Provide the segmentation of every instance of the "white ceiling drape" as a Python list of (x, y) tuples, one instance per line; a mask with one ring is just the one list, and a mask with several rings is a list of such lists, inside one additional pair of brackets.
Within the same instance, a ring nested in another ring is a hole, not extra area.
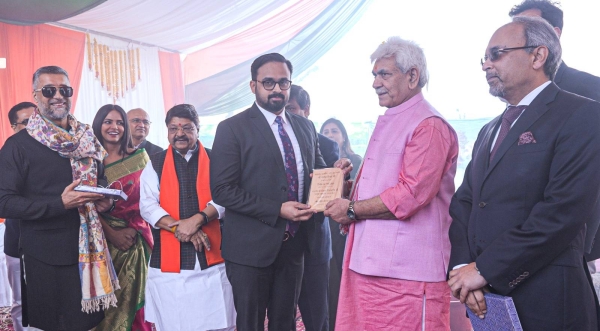
[(248, 28), (268, 19), (301, 0), (226, 0), (220, 1), (204, 0), (109, 0), (104, 3), (82, 14), (60, 21), (60, 23), (138, 41), (168, 49), (186, 53), (208, 47)]

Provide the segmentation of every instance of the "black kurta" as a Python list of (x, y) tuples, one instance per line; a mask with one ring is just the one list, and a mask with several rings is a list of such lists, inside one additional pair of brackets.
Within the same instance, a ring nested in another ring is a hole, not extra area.
[(21, 250), (24, 255), (25, 269), (28, 290), (23, 299), (25, 310), (24, 315), (31, 326), (47, 330), (88, 330), (98, 324), (103, 317), (103, 313), (86, 314), (81, 311), (81, 289), (78, 266), (79, 216), (77, 209), (65, 210), (61, 196), (63, 190), (73, 181), (70, 160), (62, 157), (30, 136), (25, 129), (7, 139), (0, 153), (0, 217), (20, 219), (21, 231)]

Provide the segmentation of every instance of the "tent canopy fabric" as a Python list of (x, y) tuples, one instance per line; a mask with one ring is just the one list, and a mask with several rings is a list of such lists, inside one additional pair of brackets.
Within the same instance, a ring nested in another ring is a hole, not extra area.
[[(130, 51), (135, 48), (162, 55), (153, 59), (142, 57), (142, 62), (155, 67), (147, 70), (153, 73), (143, 78), (153, 80), (142, 84), (162, 95), (155, 103), (155, 107), (167, 108), (177, 102), (186, 102), (194, 105), (200, 116), (228, 113), (251, 104), (253, 97), (248, 87), (250, 63), (261, 54), (277, 52), (291, 60), (294, 66), (294, 78), (306, 70), (331, 48), (357, 22), (372, 0), (190, 0), (5, 0), (0, 3), (0, 19), (21, 25), (39, 22), (51, 22), (59, 27), (46, 26), (39, 31), (56, 29), (73, 32), (79, 37), (93, 35), (96, 39), (113, 38), (115, 47), (112, 59), (110, 72), (125, 75)], [(37, 52), (43, 55), (33, 61), (27, 55), (32, 44), (22, 37), (36, 34), (30, 27), (0, 23), (0, 36), (5, 35), (4, 42), (11, 42), (10, 52), (0, 49), (0, 57), (7, 57), (7, 70), (0, 70), (0, 80), (12, 85), (0, 92), (14, 97), (3, 100), (8, 110), (15, 102), (25, 100), (23, 95), (15, 99), (12, 88), (29, 84), (28, 79), (8, 75), (24, 68), (14, 65), (25, 61), (31, 73), (38, 67), (35, 63), (42, 61), (49, 64), (61, 65), (62, 61), (49, 61), (56, 57), (61, 57), (65, 50), (50, 54), (44, 46), (58, 41), (51, 39), (41, 40), (42, 44), (37, 46)], [(94, 92), (95, 83), (86, 81), (82, 85), (85, 102), (78, 111), (87, 112), (97, 108), (96, 102), (135, 103), (135, 99), (111, 98)], [(88, 39), (87, 44), (76, 45), (78, 58), (71, 61), (80, 67), (84, 61), (90, 65), (90, 58), (97, 59), (96, 53), (108, 54)], [(10, 134), (10, 124), (0, 120), (0, 143)], [(79, 67), (68, 70), (80, 75), (82, 71)], [(161, 89), (153, 84), (168, 84)], [(84, 77), (94, 79), (86, 70)], [(130, 96), (142, 91), (135, 88)], [(112, 45), (107, 39), (103, 44)], [(167, 109), (156, 109), (157, 113)]]
[(301, 0), (226, 0), (222, 1), (206, 0), (110, 0), (105, 3), (91, 10), (71, 18), (59, 22), (64, 24), (137, 41), (184, 53), (188, 53), (208, 47), (262, 22), (300, 1)]
[(74, 16), (87, 11), (105, 2), (107, 0), (54, 0), (50, 1), (46, 0), (4, 0), (0, 2), (0, 21), (11, 24), (18, 25), (32, 25), (49, 22), (54, 22)]

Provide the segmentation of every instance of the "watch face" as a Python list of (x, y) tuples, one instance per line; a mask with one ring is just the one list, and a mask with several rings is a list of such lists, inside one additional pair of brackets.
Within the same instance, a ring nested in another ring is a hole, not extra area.
[(355, 214), (353, 210), (349, 210), (347, 211), (347, 215), (350, 219), (354, 220), (355, 218)]

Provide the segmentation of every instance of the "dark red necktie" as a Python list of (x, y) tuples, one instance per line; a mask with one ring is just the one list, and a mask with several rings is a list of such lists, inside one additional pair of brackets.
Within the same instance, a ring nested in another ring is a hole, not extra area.
[(497, 150), (502, 142), (506, 137), (513, 123), (527, 106), (523, 105), (518, 106), (514, 106), (510, 105), (512, 106), (508, 106), (502, 117), (502, 121), (500, 129), (494, 146), (491, 152), (490, 157), (490, 161), (492, 160)]
[[(277, 116), (275, 121), (278, 125), (278, 130), (282, 143), (284, 151), (284, 164), (286, 176), (288, 184), (288, 201), (298, 201), (298, 190), (299, 186), (298, 173), (295, 155), (291, 140), (283, 126), (283, 120), (281, 116)], [(286, 230), (293, 236), (294, 236), (299, 227), (299, 223), (288, 220), (288, 224)]]

